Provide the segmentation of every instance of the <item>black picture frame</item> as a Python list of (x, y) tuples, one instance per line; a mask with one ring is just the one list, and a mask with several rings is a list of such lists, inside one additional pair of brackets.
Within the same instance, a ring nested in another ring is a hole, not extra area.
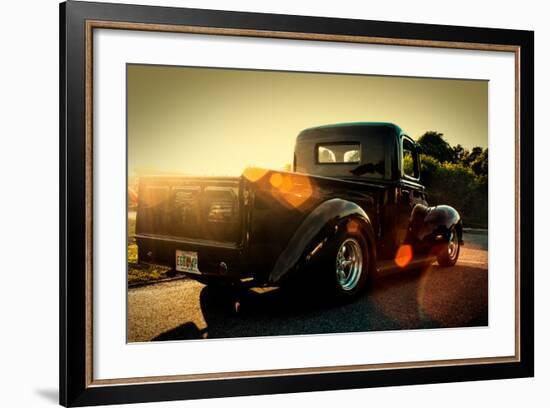
[[(528, 31), (328, 18), (114, 4), (68, 1), (60, 5), (60, 307), (60, 403), (65, 406), (112, 404), (327, 390), (526, 377), (534, 376), (534, 84), (534, 32)], [(94, 385), (89, 371), (90, 345), (88, 338), (90, 327), (88, 311), (92, 299), (85, 271), (90, 258), (87, 208), (91, 194), (87, 186), (87, 158), (91, 153), (86, 141), (87, 123), (86, 100), (86, 31), (88, 21), (99, 21), (187, 26), (337, 36), (350, 36), (432, 42), (512, 46), (518, 49), (520, 70), (517, 84), (519, 88), (517, 129), (522, 136), (515, 165), (521, 170), (515, 193), (520, 200), (518, 243), (522, 249), (518, 263), (519, 268), (517, 302), (519, 313), (519, 357), (518, 361), (477, 364), (422, 366), (377, 370), (269, 375), (237, 378)]]

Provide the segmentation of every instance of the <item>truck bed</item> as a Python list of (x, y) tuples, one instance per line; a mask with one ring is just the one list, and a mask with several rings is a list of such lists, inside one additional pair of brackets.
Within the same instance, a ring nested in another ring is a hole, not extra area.
[(197, 254), (200, 272), (206, 274), (223, 272), (238, 279), (252, 275), (259, 281), (266, 280), (270, 271), (298, 228), (311, 211), (322, 202), (335, 197), (348, 198), (361, 204), (364, 209), (374, 217), (379, 194), (384, 192), (383, 186), (334, 178), (273, 170), (259, 169), (247, 169), (241, 177), (148, 176), (140, 178), (136, 234), (139, 261), (174, 267), (176, 251), (191, 251)]

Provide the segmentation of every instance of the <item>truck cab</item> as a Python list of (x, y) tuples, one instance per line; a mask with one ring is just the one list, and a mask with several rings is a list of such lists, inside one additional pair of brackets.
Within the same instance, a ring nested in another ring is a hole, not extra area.
[(376, 216), (378, 231), (378, 254), (381, 259), (392, 257), (405, 238), (408, 229), (410, 215), (413, 207), (418, 204), (427, 205), (427, 198), (425, 188), (420, 181), (420, 156), (421, 148), (395, 124), (382, 122), (362, 122), (321, 126), (304, 130), (297, 137), (294, 159), (294, 170), (298, 172), (357, 182), (365, 185), (378, 186), (381, 191), (379, 195), (380, 207)]

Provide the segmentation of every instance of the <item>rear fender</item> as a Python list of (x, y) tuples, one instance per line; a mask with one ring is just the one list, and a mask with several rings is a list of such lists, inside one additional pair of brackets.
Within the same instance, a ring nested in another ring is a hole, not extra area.
[(291, 272), (307, 262), (334, 238), (336, 232), (343, 228), (355, 228), (363, 233), (371, 249), (373, 262), (375, 258), (374, 231), (370, 219), (364, 210), (358, 204), (342, 199), (336, 198), (325, 201), (315, 208), (305, 219), (292, 236), (284, 250), (279, 256), (269, 276), (270, 283), (277, 283)]

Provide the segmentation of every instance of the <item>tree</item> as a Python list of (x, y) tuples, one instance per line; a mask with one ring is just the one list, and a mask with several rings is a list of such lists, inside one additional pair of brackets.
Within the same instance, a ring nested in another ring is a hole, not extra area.
[(468, 153), (463, 159), (464, 164), (468, 166), (472, 165), (472, 163), (479, 159), (482, 155), (483, 154), (483, 150), (482, 148), (477, 146), (477, 147), (472, 148), (471, 152)]
[(454, 156), (456, 160), (460, 162), (461, 161), (465, 158), (464, 157), (468, 155), (469, 153), (468, 151), (464, 149), (464, 147), (460, 144), (455, 145), (457, 146), (452, 147)]
[(486, 227), (488, 206), (487, 195), (487, 176), (483, 177), (477, 176), (472, 168), (465, 166), (461, 163), (452, 163), (448, 162), (442, 163), (433, 157), (424, 154), (421, 159), (421, 180), (427, 189), (428, 195), (428, 201), (431, 205), (442, 204), (448, 204), (458, 210), (466, 226)]
[(443, 134), (435, 131), (428, 131), (418, 139), (418, 144), (422, 147), (424, 154), (428, 155), (433, 157), (442, 163), (447, 162), (455, 163), (457, 159), (455, 151), (443, 137)]
[[(423, 151), (421, 158), (421, 179), (428, 191), (429, 203), (434, 204), (443, 203), (451, 205), (458, 210), (467, 226), (487, 227), (488, 205), (488, 150), (481, 147), (474, 147), (469, 151), (459, 144), (453, 147), (444, 139), (443, 134), (435, 131), (428, 131), (417, 140)], [(405, 161), (404, 166), (413, 164)]]
[[(476, 156), (474, 160), (470, 162), (470, 165), (475, 174), (479, 176), (487, 176), (488, 174), (488, 149), (484, 149), (480, 154)], [(476, 149), (478, 148), (473, 148)]]

